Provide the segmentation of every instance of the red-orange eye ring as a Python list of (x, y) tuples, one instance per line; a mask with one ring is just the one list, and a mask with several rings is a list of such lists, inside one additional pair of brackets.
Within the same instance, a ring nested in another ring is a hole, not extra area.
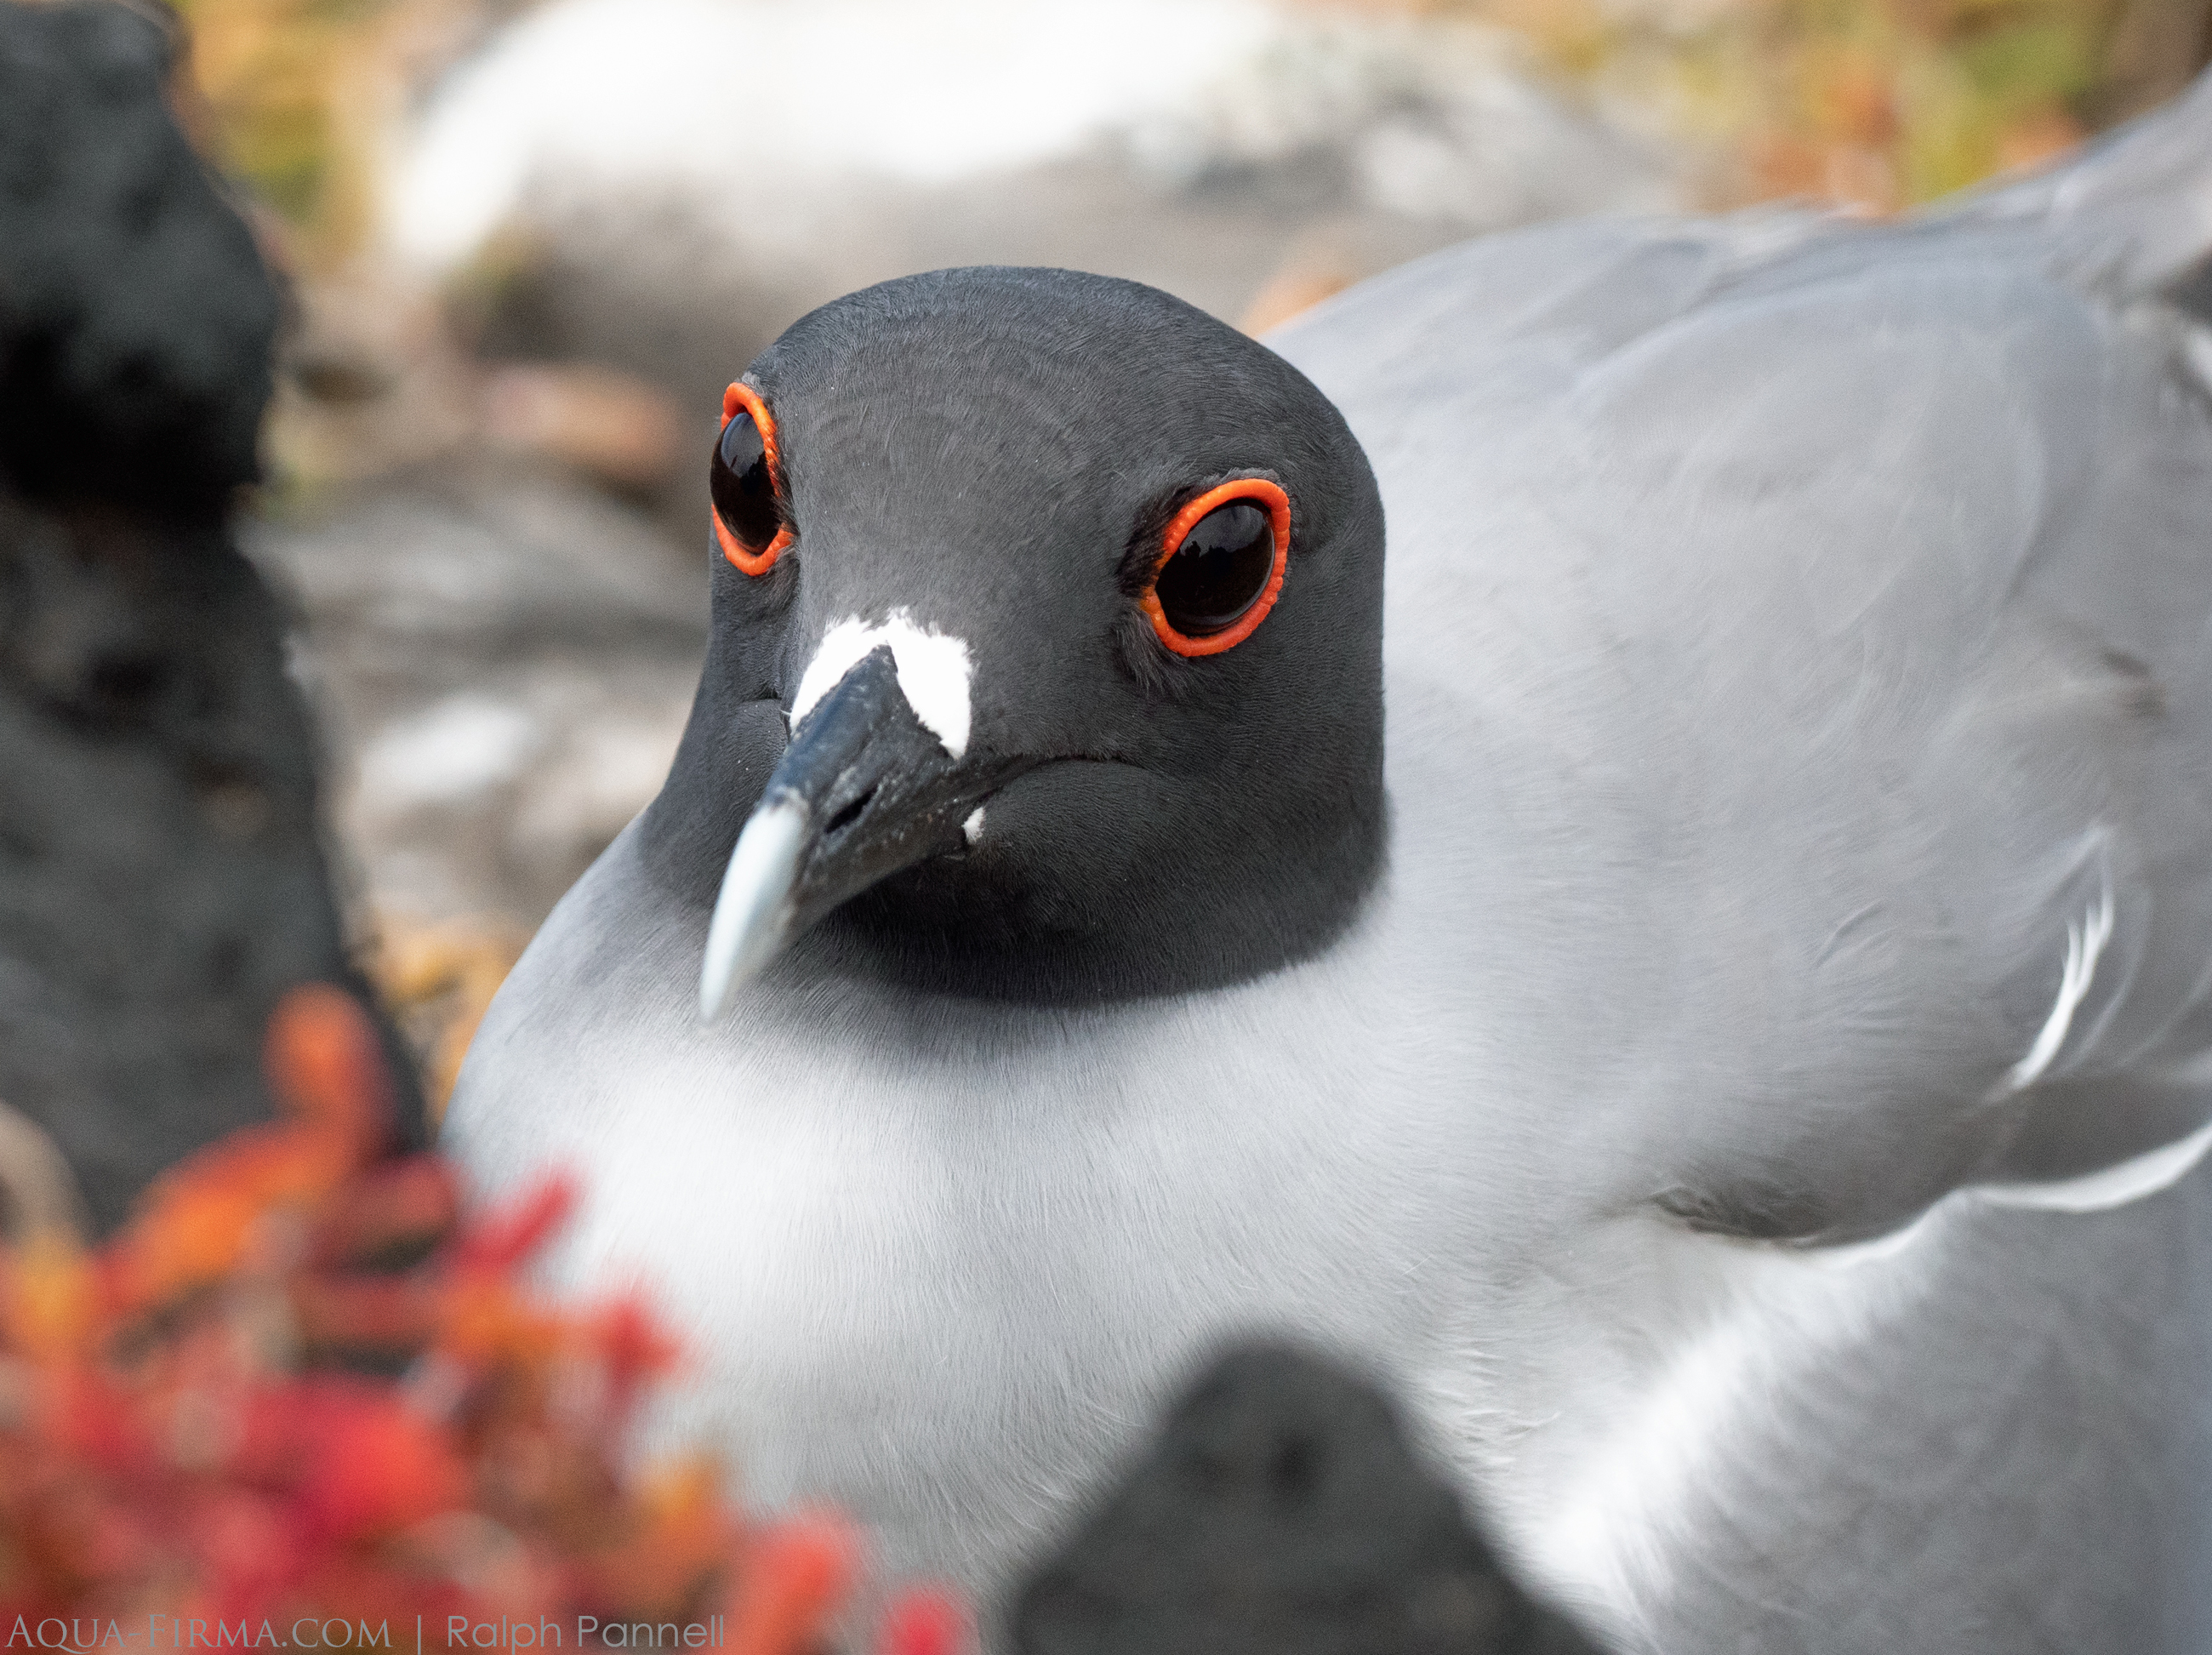
[[(1187, 657), (1206, 656), (1229, 650), (1251, 635), (1274, 605), (1285, 578), (1291, 527), (1289, 497), (1279, 485), (1263, 478), (1244, 477), (1219, 484), (1188, 502), (1176, 514), (1163, 534), (1162, 549), (1139, 603), (1162, 642), (1171, 651)], [(1261, 590), (1231, 624), (1218, 631), (1191, 636), (1178, 630), (1167, 614), (1157, 591), (1160, 577), (1197, 526), (1212, 512), (1238, 501), (1251, 501), (1267, 513), (1273, 553)]]
[[(726, 388), (723, 399), (720, 430), (726, 433), (731, 422), (741, 411), (748, 415), (759, 435), (769, 481), (779, 505), (781, 498), (782, 474), (775, 424), (764, 400), (750, 386), (736, 381)], [(717, 541), (726, 560), (750, 577), (766, 574), (796, 536), (788, 521), (780, 523), (767, 545), (757, 552), (749, 549), (717, 509), (713, 514)], [(722, 463), (718, 438), (716, 465)], [(726, 474), (717, 471), (718, 480)]]

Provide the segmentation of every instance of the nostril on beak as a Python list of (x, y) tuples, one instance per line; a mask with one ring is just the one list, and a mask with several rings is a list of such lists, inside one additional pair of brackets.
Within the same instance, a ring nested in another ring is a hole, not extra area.
[(851, 802), (838, 810), (826, 823), (823, 831), (825, 838), (840, 833), (857, 819), (873, 799), (876, 789), (872, 787)]

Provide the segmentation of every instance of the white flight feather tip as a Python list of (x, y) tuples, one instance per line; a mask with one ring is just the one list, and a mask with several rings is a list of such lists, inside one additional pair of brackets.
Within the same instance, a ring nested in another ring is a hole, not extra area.
[(2094, 1172), (2062, 1181), (1981, 1185), (1972, 1188), (1973, 1196), (1999, 1207), (2080, 1214), (2106, 1211), (2128, 1205), (2171, 1188), (2193, 1170), (2212, 1147), (2212, 1122), (2186, 1136)]
[(2024, 1090), (2041, 1077), (2057, 1056), (2070, 1030), (2071, 1024), (2093, 982), (2101, 953), (2112, 934), (2114, 924), (2114, 906), (2111, 891), (2106, 889), (2090, 909), (2080, 924), (2069, 924), (2066, 952), (2060, 984), (2052, 1008), (2027, 1054), (2008, 1070), (1997, 1090), (1998, 1097)]

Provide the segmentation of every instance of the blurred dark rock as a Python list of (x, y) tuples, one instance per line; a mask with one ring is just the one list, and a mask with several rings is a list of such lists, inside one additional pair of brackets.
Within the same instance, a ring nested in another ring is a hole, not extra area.
[[(157, 25), (108, 3), (27, 7), (0, 0), (0, 1098), (51, 1134), (76, 1171), (99, 1229), (112, 1229), (152, 1175), (199, 1145), (271, 1111), (259, 1068), (262, 1027), (285, 989), (310, 978), (356, 985), (318, 835), (314, 738), (286, 666), (283, 616), (221, 520), (239, 486), (251, 480), (278, 299), (249, 234), (194, 159), (161, 100), (169, 46)], [(402, 1138), (420, 1141), (420, 1104), (405, 1084)]]
[(1014, 1608), (1013, 1645), (1024, 1655), (1599, 1655), (1600, 1645), (1519, 1588), (1460, 1508), (1455, 1494), (1413, 1452), (1389, 1403), (1370, 1384), (1318, 1358), (1291, 1348), (1262, 1345), (1223, 1359), (1172, 1411), (1158, 1439), (1074, 1537), (1030, 1580)]
[(26, 5), (0, 3), (0, 473), (31, 497), (94, 499), (180, 517), (219, 518), (237, 488), (255, 478), (258, 421), (270, 389), (270, 351), (280, 307), (246, 224), (228, 207), (171, 119), (162, 97), (171, 46), (159, 26), (118, 4)]

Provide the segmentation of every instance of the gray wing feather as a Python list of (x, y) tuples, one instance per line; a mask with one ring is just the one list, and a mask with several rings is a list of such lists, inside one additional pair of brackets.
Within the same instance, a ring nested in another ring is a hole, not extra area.
[[(1772, 212), (1706, 223), (1588, 224), (1475, 242), (1366, 285), (1283, 332), (1278, 345), (1340, 401), (1375, 461), (1391, 525), (1388, 650), (1394, 681), (1444, 686), (1460, 699), (1469, 752), (1520, 734), (1607, 781), (1601, 796), (1653, 800), (1638, 852), (1692, 910), (1700, 897), (1749, 911), (1691, 919), (1678, 947), (1710, 1040), (1812, 1092), (1897, 1092), (1896, 1118), (1942, 1117), (1957, 1130), (1929, 1159), (1954, 1177), (2071, 1175), (2194, 1128), (2212, 1098), (2190, 1066), (2212, 1052), (2212, 417), (2172, 332), (2136, 326), (2112, 301), (2211, 246), (2212, 91), (2191, 98), (2092, 154), (2075, 178), (2037, 180), (1941, 217), (1884, 228)], [(1601, 855), (1601, 804), (1560, 803), (1553, 829)], [(2104, 259), (2102, 283), (2077, 279), (2092, 248)]]

